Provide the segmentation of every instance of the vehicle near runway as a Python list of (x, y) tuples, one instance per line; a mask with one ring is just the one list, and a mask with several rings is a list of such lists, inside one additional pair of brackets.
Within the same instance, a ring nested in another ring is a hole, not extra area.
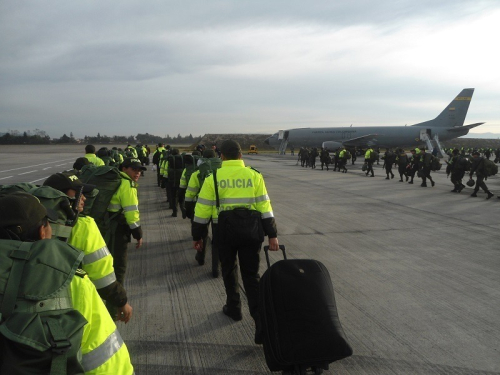
[(464, 126), (465, 119), (474, 90), (473, 88), (465, 88), (451, 102), (435, 119), (408, 126), (385, 126), (363, 127), (339, 127), (317, 128), (301, 128), (285, 130), (281, 130), (265, 140), (265, 143), (278, 149), (282, 155), (288, 144), (304, 147), (316, 147), (320, 146), (333, 150), (343, 146), (351, 148), (380, 147), (420, 146), (425, 143), (431, 152), (436, 146), (444, 156), (440, 142), (468, 134), (469, 130), (485, 123), (476, 123)]

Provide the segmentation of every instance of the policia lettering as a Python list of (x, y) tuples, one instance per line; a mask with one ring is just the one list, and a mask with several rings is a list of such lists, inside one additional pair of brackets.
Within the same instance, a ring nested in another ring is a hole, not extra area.
[(225, 180), (218, 181), (218, 187), (223, 189), (228, 188), (246, 188), (253, 187), (253, 184), (251, 179), (223, 179)]

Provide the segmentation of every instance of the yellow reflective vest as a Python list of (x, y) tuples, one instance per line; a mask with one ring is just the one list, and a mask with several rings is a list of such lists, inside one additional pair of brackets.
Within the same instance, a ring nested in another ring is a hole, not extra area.
[[(222, 162), (222, 166), (218, 169), (216, 174), (220, 201), (220, 210), (230, 210), (235, 208), (242, 207), (260, 212), (263, 219), (274, 217), (272, 207), (270, 201), (262, 175), (258, 172), (250, 168), (245, 167), (244, 160), (228, 160)], [(208, 224), (212, 217), (213, 223), (218, 223), (218, 211), (216, 207), (216, 198), (214, 184), (214, 180), (212, 176), (206, 177), (199, 193), (195, 209), (194, 222), (201, 224)], [(190, 182), (197, 177), (194, 172), (191, 177)], [(189, 185), (185, 195), (190, 191)]]
[(107, 375), (111, 374), (122, 375), (129, 375), (134, 373), (128, 350), (115, 324), (111, 318), (104, 304), (98, 294), (94, 286), (88, 277), (74, 276), (70, 284), (70, 290), (73, 306), (73, 308), (81, 313), (88, 323), (84, 327), (81, 346), (82, 358), (82, 364), (86, 375)]
[(80, 216), (72, 229), (71, 234), (68, 240), (69, 244), (81, 250), (85, 253), (82, 263), (82, 267), (87, 273), (90, 279), (98, 290), (106, 287), (116, 281), (113, 265), (113, 259), (99, 230), (93, 218), (90, 217)]
[(140, 227), (140, 218), (138, 205), (139, 205), (137, 192), (138, 184), (131, 179), (126, 173), (120, 172), (122, 179), (120, 186), (111, 199), (108, 209), (109, 212), (117, 212), (122, 211), (125, 217), (127, 223), (130, 229), (134, 229)]
[(367, 160), (371, 159), (371, 154), (373, 151), (373, 149), (369, 148), (365, 153), (365, 160)]
[(200, 170), (193, 172), (188, 183), (185, 196), (185, 201), (188, 202), (195, 202), (200, 191), (200, 185), (199, 176)]
[(84, 157), (88, 159), (91, 163), (97, 166), (104, 166), (105, 164), (103, 160), (95, 155), (96, 154), (88, 153), (90, 154), (85, 154), (85, 156)]

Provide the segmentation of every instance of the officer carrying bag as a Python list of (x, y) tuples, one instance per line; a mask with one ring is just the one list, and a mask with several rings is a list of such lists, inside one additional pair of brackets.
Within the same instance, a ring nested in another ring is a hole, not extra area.
[(0, 373), (11, 375), (48, 374), (52, 375), (83, 374), (80, 349), (84, 327), (87, 322), (83, 316), (73, 308), (69, 286), (84, 256), (82, 252), (58, 240), (42, 240), (34, 242), (25, 242), (10, 240), (0, 240)]
[(84, 209), (83, 214), (87, 216), (91, 216), (95, 221), (103, 237), (109, 233), (110, 222), (111, 218), (107, 210), (110, 202), (113, 196), (120, 186), (122, 178), (117, 168), (106, 166), (85, 165), (81, 171), (80, 180), (85, 183), (95, 185), (98, 193), (93, 192), (89, 195), (86, 195), (87, 199)]
[(228, 210), (220, 211), (220, 202), (216, 175), (216, 171), (215, 169), (213, 175), (214, 181), (214, 185), (216, 197), (216, 205), (218, 213), (217, 234), (215, 238), (218, 242), (231, 245), (235, 245), (243, 243), (260, 243), (264, 241), (264, 232), (262, 224), (262, 217), (260, 211), (252, 210), (245, 208), (235, 208)]

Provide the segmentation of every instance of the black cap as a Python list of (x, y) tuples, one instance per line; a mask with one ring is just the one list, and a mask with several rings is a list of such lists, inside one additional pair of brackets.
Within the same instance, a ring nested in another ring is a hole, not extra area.
[(125, 158), (122, 164), (121, 165), (122, 168), (126, 168), (130, 167), (134, 168), (138, 168), (144, 171), (148, 169), (147, 168), (143, 166), (140, 160), (136, 158)]
[(17, 192), (1, 197), (0, 198), (0, 212), (3, 212), (0, 216), (0, 228), (19, 227), (18, 232), (21, 233), (28, 230), (39, 223), (44, 217), (48, 217), (51, 221), (56, 221), (58, 217), (57, 213), (50, 209), (46, 209), (35, 196), (28, 193), (21, 192)]
[(222, 154), (241, 153), (241, 147), (239, 143), (233, 140), (225, 140), (221, 145), (220, 150)]
[(70, 189), (77, 191), (83, 187), (83, 193), (88, 193), (92, 191), (95, 187), (95, 185), (85, 184), (81, 182), (75, 174), (67, 172), (62, 173), (57, 173), (50, 176), (43, 184), (45, 186), (49, 186), (64, 193), (65, 193)]

